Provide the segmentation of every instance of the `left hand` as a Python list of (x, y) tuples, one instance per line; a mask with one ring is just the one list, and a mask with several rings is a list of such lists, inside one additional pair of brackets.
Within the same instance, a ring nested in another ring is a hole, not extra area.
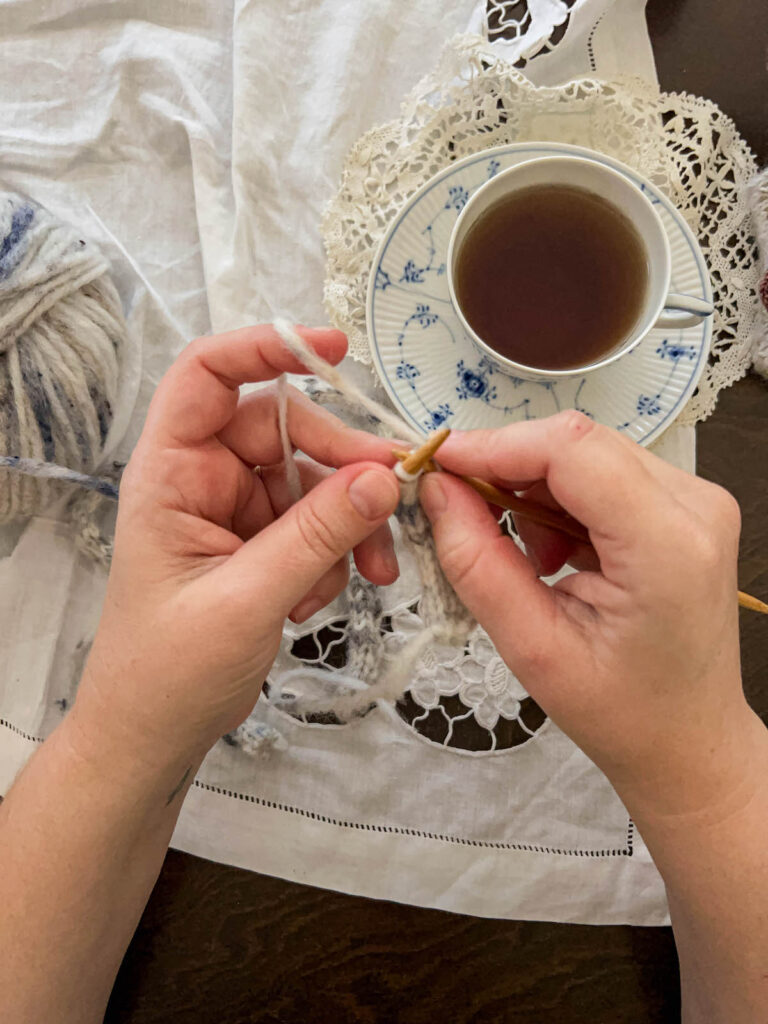
[[(175, 757), (188, 751), (203, 752), (250, 713), (277, 652), (285, 617), (301, 622), (338, 595), (346, 584), (350, 549), (361, 573), (376, 584), (392, 583), (398, 572), (387, 520), (396, 507), (400, 490), (390, 467), (392, 442), (350, 428), (291, 388), (287, 424), (292, 443), (312, 458), (300, 464), (306, 496), (291, 507), (282, 461), (275, 389), (265, 388), (240, 398), (239, 384), (274, 379), (284, 372), (306, 372), (272, 328), (264, 325), (192, 342), (166, 374), (151, 404), (145, 427), (122, 480), (113, 559), (103, 614), (73, 712), (76, 722), (99, 723), (99, 731), (150, 758), (158, 748)], [(346, 352), (346, 339), (339, 331), (301, 329), (302, 336), (327, 360), (336, 364)]]

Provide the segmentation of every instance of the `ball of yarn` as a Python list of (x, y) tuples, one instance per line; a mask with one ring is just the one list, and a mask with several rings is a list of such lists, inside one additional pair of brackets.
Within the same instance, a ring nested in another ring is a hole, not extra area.
[[(120, 298), (108, 273), (108, 263), (95, 246), (82, 238), (77, 230), (32, 201), (12, 193), (0, 192), (0, 454), (56, 464), (77, 472), (90, 473), (97, 467), (111, 423), (117, 397), (122, 352), (128, 341)], [(68, 490), (58, 481), (0, 468), (0, 523), (41, 513)]]

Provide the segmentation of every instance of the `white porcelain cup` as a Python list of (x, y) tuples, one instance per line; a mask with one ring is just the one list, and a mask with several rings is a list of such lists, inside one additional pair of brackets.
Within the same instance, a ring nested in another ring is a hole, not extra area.
[[(464, 329), (480, 350), (507, 372), (519, 377), (539, 381), (549, 381), (583, 375), (613, 363), (634, 349), (653, 327), (681, 328), (695, 325), (714, 312), (711, 303), (694, 296), (670, 293), (671, 259), (668, 239), (660, 218), (647, 195), (623, 174), (597, 160), (579, 156), (555, 156), (526, 161), (498, 174), (478, 189), (465, 206), (457, 220), (450, 239), (447, 257), (448, 284), (451, 301)], [(582, 188), (612, 203), (630, 220), (644, 244), (648, 262), (648, 277), (644, 306), (632, 331), (604, 356), (593, 362), (561, 370), (540, 368), (519, 363), (499, 353), (474, 331), (465, 316), (457, 297), (455, 285), (456, 266), (465, 238), (478, 219), (496, 202), (518, 190), (541, 185), (565, 185)]]

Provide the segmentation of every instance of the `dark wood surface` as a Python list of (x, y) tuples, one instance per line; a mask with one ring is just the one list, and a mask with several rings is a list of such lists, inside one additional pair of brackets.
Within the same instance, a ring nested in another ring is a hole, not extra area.
[[(117, 979), (106, 1018), (109, 1024), (312, 1024), (318, 1022), (489, 1024), (512, 1021), (522, 1024), (654, 1024), (679, 1020), (677, 966), (671, 930), (490, 921), (357, 898), (292, 884), (171, 851)], [(662, 87), (710, 96), (731, 115), (762, 160), (766, 161), (766, 44), (768, 40), (768, 8), (763, 0), (649, 0), (648, 16)], [(768, 593), (768, 555), (763, 526), (768, 484), (765, 432), (768, 427), (768, 387), (752, 376), (721, 396), (716, 414), (699, 428), (700, 474), (728, 486), (741, 502), (744, 515), (740, 586), (763, 597)], [(755, 707), (768, 714), (768, 629), (764, 618), (742, 612), (742, 639), (746, 690)]]

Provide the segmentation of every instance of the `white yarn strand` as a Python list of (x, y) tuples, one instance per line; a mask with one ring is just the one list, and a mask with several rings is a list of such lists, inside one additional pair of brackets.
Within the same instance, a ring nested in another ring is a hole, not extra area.
[[(342, 672), (334, 672), (310, 667), (293, 669), (286, 672), (270, 687), (270, 703), (292, 715), (333, 714), (343, 723), (363, 714), (379, 701), (393, 703), (401, 698), (411, 679), (416, 665), (424, 651), (438, 638), (435, 629), (427, 628), (423, 632), (409, 640), (395, 656), (378, 681), (369, 686), (362, 686), (360, 681)], [(300, 690), (300, 683), (309, 683), (309, 689)]]
[(315, 375), (345, 396), (347, 400), (364, 409), (391, 429), (397, 437), (405, 438), (417, 445), (423, 443), (423, 437), (395, 413), (365, 394), (362, 390), (344, 377), (339, 370), (318, 356), (304, 341), (289, 321), (284, 318), (277, 318), (273, 325), (278, 333), (289, 349)]
[(286, 480), (291, 498), (294, 503), (300, 500), (303, 495), (303, 491), (298, 466), (293, 451), (288, 430), (288, 385), (286, 375), (282, 373), (277, 382), (278, 406), (278, 417), (279, 431), (284, 458)]

